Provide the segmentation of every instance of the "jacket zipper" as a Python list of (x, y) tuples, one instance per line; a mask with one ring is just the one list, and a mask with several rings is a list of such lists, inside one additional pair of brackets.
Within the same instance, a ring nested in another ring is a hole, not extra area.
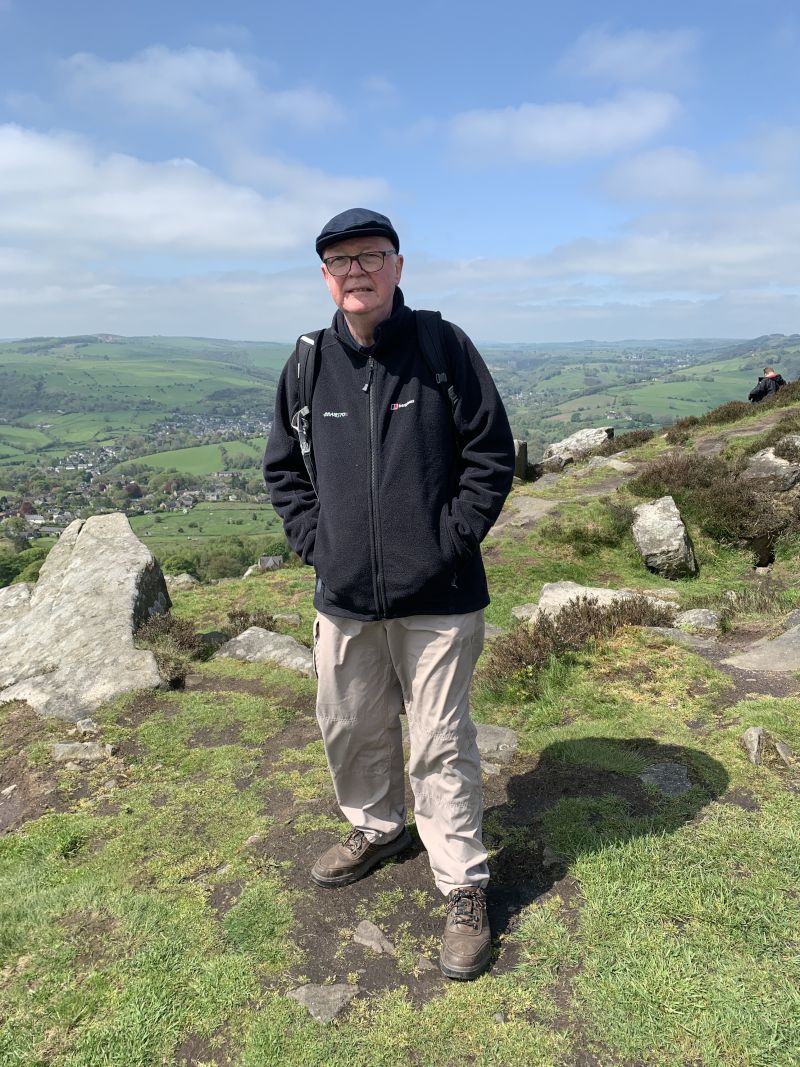
[(374, 358), (370, 356), (368, 362), (368, 380), (362, 390), (368, 394), (369, 443), (370, 455), (370, 491), (369, 496), (374, 568), (373, 579), (376, 597), (376, 603), (381, 617), (387, 617), (385, 593), (383, 586), (382, 557), (380, 548), (379, 533), (377, 477), (376, 432), (374, 428), (374, 409), (372, 385), (374, 366)]

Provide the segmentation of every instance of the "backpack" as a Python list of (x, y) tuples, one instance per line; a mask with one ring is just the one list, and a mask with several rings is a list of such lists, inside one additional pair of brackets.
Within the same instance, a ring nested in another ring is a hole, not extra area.
[[(311, 411), (310, 406), (318, 367), (320, 347), (325, 330), (321, 330), (299, 337), (297, 370), (298, 388), (298, 407), (291, 419), (292, 429), (297, 433), (303, 459), (314, 491), (317, 496), (317, 477), (312, 448), (311, 433)], [(450, 409), (455, 427), (455, 409), (459, 398), (452, 383), (448, 384), (448, 359), (441, 313), (437, 311), (419, 311), (414, 311), (418, 340), (423, 357), (438, 386), (446, 391), (450, 404)]]

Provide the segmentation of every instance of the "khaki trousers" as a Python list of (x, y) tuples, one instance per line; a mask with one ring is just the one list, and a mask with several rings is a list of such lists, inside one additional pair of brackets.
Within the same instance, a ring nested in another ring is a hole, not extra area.
[(337, 799), (344, 816), (374, 842), (390, 840), (404, 827), (406, 816), (403, 752), (400, 713), (405, 705), (410, 737), (409, 780), (414, 797), (416, 826), (427, 852), (437, 886), (444, 894), (459, 886), (486, 886), (489, 877), (486, 852), (481, 842), (482, 796), (479, 754), (468, 702), (471, 677), (484, 640), (483, 611), (459, 615), (427, 615), (368, 622), (317, 614), (314, 633), (314, 657), (318, 679), (317, 714)]

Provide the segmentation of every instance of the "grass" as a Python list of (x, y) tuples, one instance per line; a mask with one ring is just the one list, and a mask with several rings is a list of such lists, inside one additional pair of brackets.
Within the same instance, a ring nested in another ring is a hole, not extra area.
[[(646, 630), (625, 626), (546, 659), (532, 688), (476, 686), (475, 719), (515, 727), (520, 746), (503, 795), (487, 780), (486, 830), (498, 899), (497, 921), (507, 924), (493, 969), (473, 984), (444, 983), (417, 970), (420, 951), (432, 956), (441, 905), (423, 858), (382, 868), (373, 878), (326, 897), (308, 885), (304, 873), (313, 856), (343, 829), (313, 719), (314, 682), (274, 667), (229, 660), (191, 661), (186, 689), (127, 695), (92, 715), (118, 755), (88, 771), (57, 770), (48, 757), (51, 742), (68, 738), (69, 724), (24, 720), (22, 705), (0, 707), (0, 783), (40, 784), (50, 807), (0, 839), (0, 1062), (11, 1067), (117, 1067), (313, 1065), (525, 1065), (555, 1067), (594, 1061), (606, 1067), (794, 1067), (800, 1048), (800, 912), (800, 808), (797, 768), (749, 764), (739, 740), (746, 726), (762, 725), (800, 752), (800, 698), (755, 693), (739, 700), (730, 679), (692, 651)], [(575, 501), (528, 535), (495, 539), (488, 553), (492, 620), (508, 626), (511, 606), (535, 598), (544, 582), (566, 577), (584, 583), (677, 591), (682, 607), (724, 602), (727, 590), (738, 593), (732, 623), (765, 629), (796, 603), (797, 543), (783, 542), (769, 584), (753, 577), (750, 557), (691, 529), (702, 570), (694, 581), (661, 582), (642, 567), (627, 533), (603, 501)], [(300, 612), (302, 640), (311, 636), (313, 574), (292, 566), (276, 573), (176, 593), (175, 615), (197, 630), (226, 628), (229, 612)], [(285, 993), (318, 972), (327, 981), (358, 983), (363, 990), (334, 1024), (322, 1026)], [(373, 957), (338, 934), (366, 916), (382, 926), (398, 950), (394, 961)], [(638, 776), (656, 762), (680, 762), (693, 786), (683, 797), (664, 798)], [(556, 870), (541, 864), (545, 846), (561, 857)]]

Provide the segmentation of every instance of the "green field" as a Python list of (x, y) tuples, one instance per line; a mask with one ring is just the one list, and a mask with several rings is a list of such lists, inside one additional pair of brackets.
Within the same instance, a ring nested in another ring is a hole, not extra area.
[[(228, 442), (222, 446), (218, 445), (203, 445), (149, 454), (138, 457), (135, 462), (163, 470), (174, 469), (186, 474), (209, 475), (219, 471), (233, 471), (241, 468), (240, 460), (262, 459), (265, 443), (262, 438), (253, 438), (245, 441)], [(111, 475), (115, 474), (118, 468), (112, 468)]]
[(185, 514), (181, 512), (170, 512), (130, 517), (132, 530), (157, 556), (177, 552), (183, 547), (189, 548), (210, 542), (213, 538), (268, 536), (278, 538), (282, 533), (282, 525), (274, 510), (268, 505), (229, 502), (225, 503), (199, 503)]

